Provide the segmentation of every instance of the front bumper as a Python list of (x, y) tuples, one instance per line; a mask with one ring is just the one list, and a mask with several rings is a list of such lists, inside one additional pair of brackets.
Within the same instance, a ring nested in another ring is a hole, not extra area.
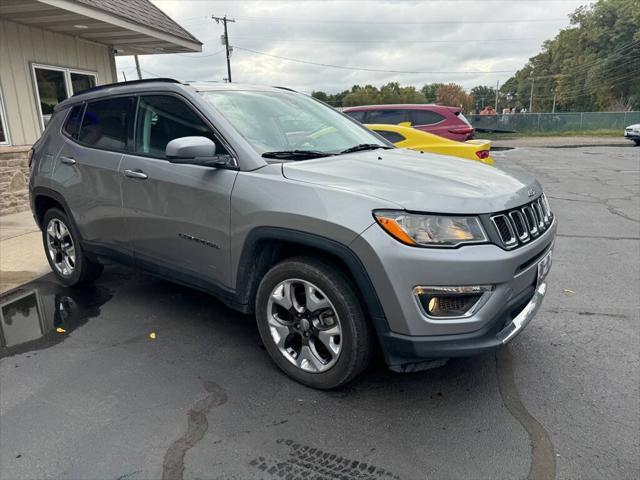
[[(556, 226), (555, 218), (553, 224), (537, 239), (518, 248), (508, 251), (494, 245), (472, 245), (450, 250), (423, 249), (401, 245), (375, 225), (351, 245), (366, 266), (384, 311), (388, 328), (376, 328), (388, 365), (394, 370), (406, 371), (419, 368), (419, 364), (439, 359), (480, 354), (490, 351), (510, 341), (521, 332), (536, 314), (546, 293), (546, 282), (538, 277), (538, 264), (553, 248)], [(495, 289), (487, 301), (471, 316), (451, 319), (436, 319), (427, 317), (412, 294), (413, 288), (420, 285), (444, 286), (493, 285)]]
[(529, 289), (504, 307), (504, 311), (488, 327), (476, 332), (466, 334), (435, 336), (412, 336), (397, 334), (390, 332), (383, 334), (381, 340), (389, 368), (395, 371), (410, 371), (419, 370), (432, 364), (434, 360), (477, 355), (492, 351), (500, 346), (508, 343), (522, 331), (534, 317), (541, 305), (547, 290), (546, 282), (540, 282), (535, 288)]
[(634, 130), (625, 130), (624, 134), (625, 138), (626, 138), (630, 140), (639, 140), (640, 138), (640, 131)]

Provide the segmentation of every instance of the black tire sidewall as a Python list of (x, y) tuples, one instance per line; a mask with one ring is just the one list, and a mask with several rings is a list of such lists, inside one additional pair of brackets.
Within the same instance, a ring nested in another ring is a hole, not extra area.
[[(368, 327), (357, 296), (351, 284), (339, 270), (314, 261), (303, 259), (295, 259), (285, 261), (275, 266), (265, 275), (258, 289), (256, 300), (256, 320), (263, 343), (274, 362), (291, 377), (305, 385), (320, 389), (329, 389), (339, 387), (354, 378), (363, 368), (362, 356), (369, 358), (370, 341)], [(283, 356), (273, 339), (268, 326), (267, 311), (269, 297), (276, 285), (287, 279), (297, 279), (309, 281), (323, 291), (335, 308), (338, 315), (342, 331), (341, 340), (342, 346), (339, 358), (328, 371), (317, 373), (305, 372), (294, 365)]]
[[(69, 218), (61, 209), (53, 208), (47, 211), (43, 218), (42, 225), (43, 243), (47, 260), (53, 272), (61, 283), (67, 286), (72, 286), (81, 282), (83, 277), (83, 270), (88, 267), (81, 245), (80, 237), (74, 223)], [(52, 218), (58, 218), (67, 228), (70, 232), (75, 249), (75, 266), (72, 274), (68, 276), (64, 276), (58, 271), (49, 255), (47, 243), (47, 227)]]

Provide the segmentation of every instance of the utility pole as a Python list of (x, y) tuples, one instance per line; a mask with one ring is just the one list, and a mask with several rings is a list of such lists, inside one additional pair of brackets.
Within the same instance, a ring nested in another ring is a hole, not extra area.
[(554, 89), (553, 103), (552, 108), (552, 113), (555, 113), (556, 103), (556, 93)]
[(494, 108), (497, 114), (498, 106), (498, 97), (499, 85), (499, 81), (498, 79), (496, 85), (495, 102), (495, 108)]
[(142, 76), (139, 62), (138, 55), (134, 55), (135, 62), (138, 78), (140, 81), (142, 78)]
[(532, 112), (533, 100), (534, 84), (535, 78), (533, 75), (533, 70), (532, 72), (531, 79), (531, 83), (530, 100), (529, 113), (531, 113)]
[(230, 50), (228, 33), (227, 26), (227, 22), (234, 23), (236, 21), (232, 19), (228, 19), (226, 15), (222, 17), (217, 17), (212, 15), (212, 17), (218, 25), (222, 21), (224, 28), (224, 42), (226, 51), (227, 73), (227, 79), (230, 84), (232, 82), (230, 62)]

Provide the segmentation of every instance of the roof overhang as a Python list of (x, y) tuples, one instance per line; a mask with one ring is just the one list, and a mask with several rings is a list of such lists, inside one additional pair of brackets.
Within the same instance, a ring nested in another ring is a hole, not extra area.
[(112, 47), (116, 55), (135, 55), (190, 52), (202, 52), (202, 44), (119, 17), (107, 12), (68, 0), (1, 0), (0, 5), (0, 17), (23, 24), (65, 34)]

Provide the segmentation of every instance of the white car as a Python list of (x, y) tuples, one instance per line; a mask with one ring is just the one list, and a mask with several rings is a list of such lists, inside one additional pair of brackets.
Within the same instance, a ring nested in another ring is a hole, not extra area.
[(637, 146), (640, 146), (640, 124), (636, 124), (628, 126), (625, 130), (624, 135), (624, 136), (630, 140), (634, 141)]

